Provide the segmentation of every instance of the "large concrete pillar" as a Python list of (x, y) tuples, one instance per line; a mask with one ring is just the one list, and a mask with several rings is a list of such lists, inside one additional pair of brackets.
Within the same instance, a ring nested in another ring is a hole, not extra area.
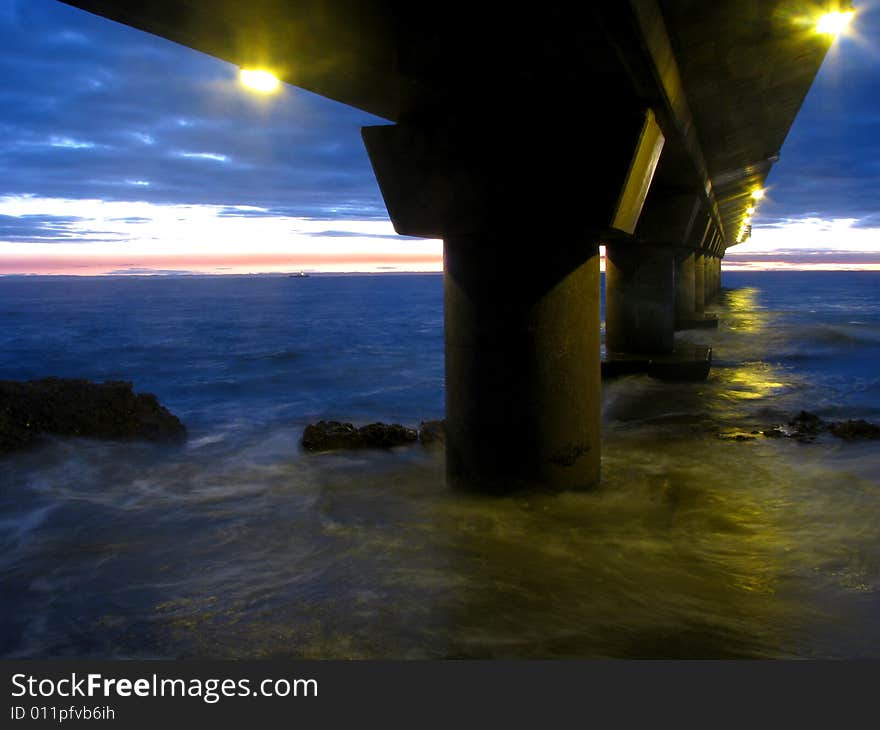
[(606, 245), (606, 347), (609, 352), (634, 353), (672, 353), (674, 345), (675, 313), (675, 257), (672, 249), (667, 247), (639, 246), (622, 243)]
[[(598, 239), (609, 230), (632, 235), (665, 140), (652, 111), (643, 109), (597, 117), (603, 131), (585, 138), (580, 119), (569, 114), (554, 115), (546, 110), (558, 96), (541, 86), (531, 90), (534, 98), (514, 120), (493, 118), (495, 105), (484, 90), (447, 108), (425, 110), (396, 125), (364, 128), (363, 137), (394, 227), (400, 234), (443, 239), (446, 352), (446, 454), (448, 483), (462, 488), (502, 493), (521, 487), (586, 488), (598, 483), (600, 462), (600, 301)], [(570, 171), (589, 168), (597, 172), (572, 186)], [(456, 116), (459, 109), (467, 109), (469, 118)], [(499, 90), (498, 104), (508, 97)]]
[(705, 312), (706, 295), (705, 272), (705, 258), (702, 253), (695, 254), (695, 278), (694, 291), (695, 295), (694, 300), (694, 308), (695, 312), (701, 314)]
[(548, 484), (558, 488), (584, 488), (598, 483), (600, 456), (599, 263), (598, 242), (556, 234), (553, 247), (538, 247), (541, 255), (526, 257), (508, 252), (526, 250), (532, 241), (513, 246), (514, 231), (492, 235), (448, 237), (444, 243), (446, 356), (447, 476), (451, 485), (501, 493), (524, 484)]
[(681, 249), (676, 252), (675, 259), (676, 266), (675, 271), (675, 309), (676, 327), (680, 327), (684, 324), (695, 320), (695, 253), (692, 249)]
[(706, 253), (701, 258), (704, 272), (703, 276), (704, 282), (704, 305), (708, 305), (713, 300), (713, 291), (712, 268), (711, 264), (712, 258), (712, 254)]

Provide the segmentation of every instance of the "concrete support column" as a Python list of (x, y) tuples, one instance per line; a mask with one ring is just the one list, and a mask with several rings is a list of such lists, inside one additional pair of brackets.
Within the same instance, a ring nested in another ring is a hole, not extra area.
[(703, 296), (704, 300), (704, 306), (709, 304), (713, 298), (712, 267), (711, 265), (712, 255), (707, 253), (701, 257), (704, 273), (704, 292)]
[(680, 327), (682, 323), (689, 322), (695, 319), (695, 251), (688, 249), (683, 249), (676, 252), (675, 260), (676, 264), (675, 273), (675, 308), (676, 326)]
[(695, 278), (694, 291), (695, 295), (694, 302), (694, 308), (695, 312), (701, 314), (705, 312), (706, 295), (705, 258), (703, 254), (697, 253), (695, 256)]
[[(500, 493), (538, 485), (564, 489), (592, 487), (600, 478), (600, 298), (598, 240), (611, 229), (632, 236), (665, 140), (652, 111), (634, 108), (596, 117), (602, 129), (585, 138), (581, 118), (568, 114), (548, 114), (547, 103), (555, 106), (558, 93), (544, 84), (531, 89), (531, 101), (516, 121), (496, 119), (493, 111), (510, 95), (496, 88), (497, 100), (482, 86), (450, 103), (445, 117), (439, 109), (421, 110), (397, 125), (363, 128), (363, 137), (395, 229), (400, 234), (443, 239), (446, 352), (446, 444), (447, 482), (460, 488)], [(571, 170), (588, 168), (601, 171), (572, 186)], [(468, 119), (457, 115), (459, 109), (467, 109)]]
[(544, 484), (559, 488), (587, 488), (599, 481), (600, 451), (599, 255), (597, 242), (554, 236), (554, 246), (541, 247), (541, 255), (525, 257), (513, 252), (529, 250), (531, 241), (511, 246), (516, 233), (446, 238), (444, 245), (444, 282), (446, 349), (446, 383), (447, 479), (453, 486), (503, 493), (524, 484)]
[(715, 288), (716, 296), (720, 295), (722, 287), (721, 281), (722, 273), (721, 267), (722, 261), (721, 257), (717, 257), (715, 261)]
[(717, 264), (718, 260), (715, 255), (706, 256), (706, 302), (713, 301), (716, 299), (718, 291), (718, 275)]
[(625, 243), (606, 246), (606, 347), (609, 352), (632, 353), (672, 353), (674, 345), (675, 313), (675, 257), (672, 249), (665, 247), (641, 246)]

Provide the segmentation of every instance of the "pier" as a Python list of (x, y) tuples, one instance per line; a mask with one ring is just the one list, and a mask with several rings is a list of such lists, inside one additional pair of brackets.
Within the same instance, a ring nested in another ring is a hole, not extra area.
[(811, 0), (625, 0), (509, 6), (491, 13), (472, 4), (360, 0), (64, 0), (72, 5), (175, 41), (247, 69), (266, 69), (283, 81), (375, 114), (390, 123), (363, 129), (363, 138), (394, 227), (399, 234), (443, 239), (446, 360), (447, 476), (452, 485), (502, 493), (522, 483), (569, 489), (590, 488), (600, 479), (600, 244), (606, 245), (606, 376), (645, 371), (664, 378), (707, 377), (712, 353), (686, 342), (686, 330), (717, 325), (710, 308), (721, 287), (721, 262), (727, 249), (748, 238), (766, 177), (834, 38), (815, 25), (822, 14), (849, 8)]

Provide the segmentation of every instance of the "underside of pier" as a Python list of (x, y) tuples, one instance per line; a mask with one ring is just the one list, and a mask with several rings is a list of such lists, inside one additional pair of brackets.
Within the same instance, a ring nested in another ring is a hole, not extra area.
[[(676, 330), (713, 324), (705, 310), (720, 290), (720, 263), (726, 248), (745, 239), (762, 186), (832, 40), (814, 31), (816, 17), (829, 9), (826, 2), (775, 0), (612, 0), (508, 4), (489, 13), (471, 4), (362, 0), (66, 0), (70, 4), (156, 34), (241, 66), (268, 69), (284, 81), (386, 118), (390, 124), (364, 129), (363, 136), (393, 223), (400, 234), (444, 239), (448, 477), (457, 486), (503, 493), (523, 485), (586, 489), (598, 483), (600, 459), (600, 313), (599, 244), (607, 246), (606, 348), (608, 361), (676, 361)], [(689, 371), (700, 373), (701, 352), (679, 352)]]

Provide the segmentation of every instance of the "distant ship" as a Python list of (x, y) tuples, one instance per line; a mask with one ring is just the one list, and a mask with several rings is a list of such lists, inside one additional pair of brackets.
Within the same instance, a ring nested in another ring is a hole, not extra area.
[(309, 276), (309, 274), (301, 271), (293, 274), (289, 274), (289, 278), (304, 278)]

